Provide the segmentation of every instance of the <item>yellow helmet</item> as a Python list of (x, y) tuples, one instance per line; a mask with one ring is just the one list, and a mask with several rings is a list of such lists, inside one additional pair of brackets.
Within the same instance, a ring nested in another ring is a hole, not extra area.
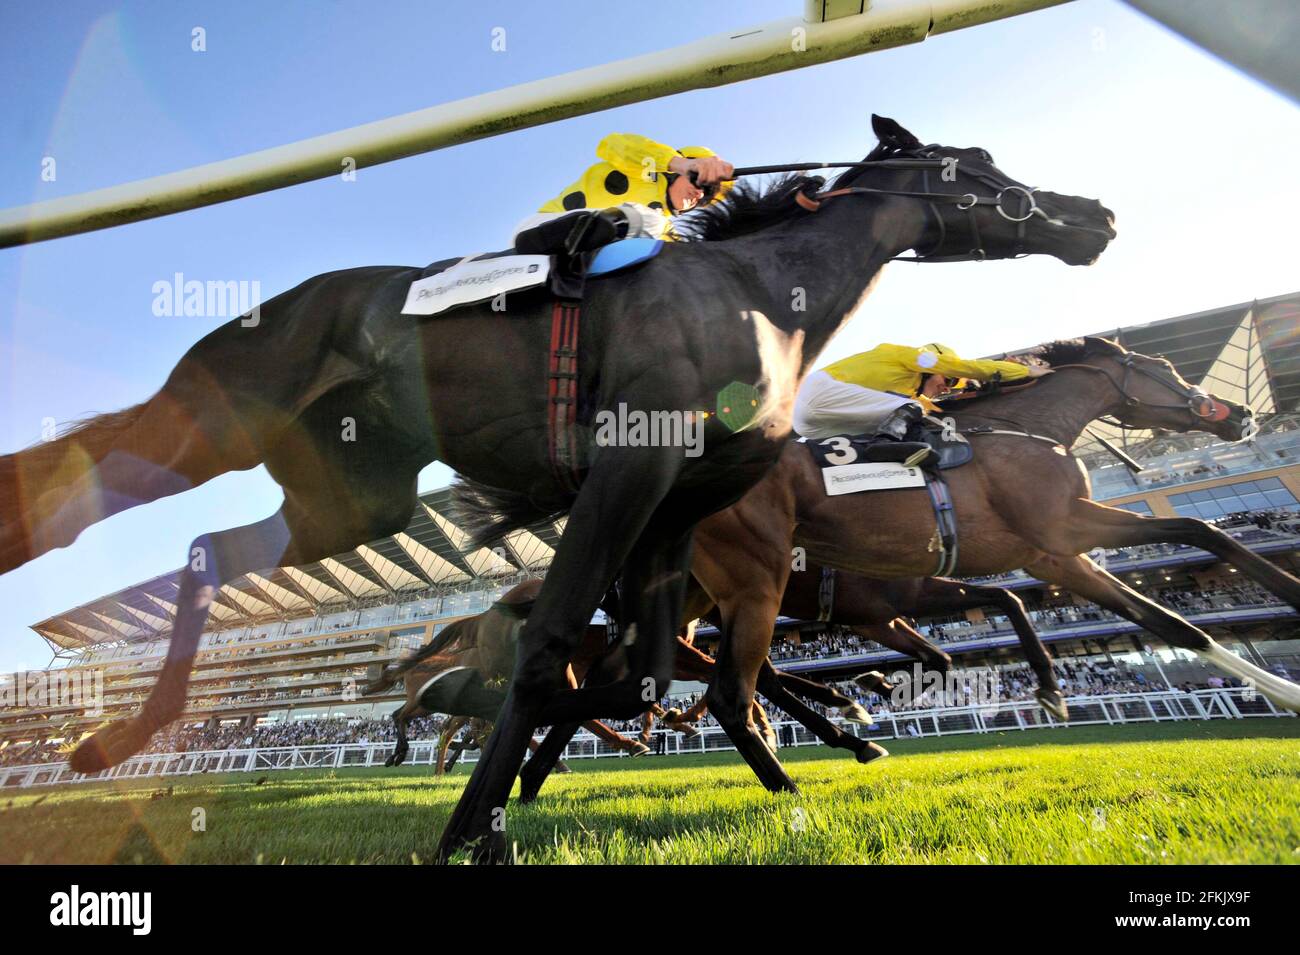
[[(697, 146), (687, 146), (679, 149), (678, 153), (685, 158), (691, 159), (696, 158), (717, 157), (716, 153), (707, 147)], [(724, 198), (734, 186), (734, 180), (728, 180), (718, 184), (711, 195), (707, 189), (704, 204), (716, 202)]]

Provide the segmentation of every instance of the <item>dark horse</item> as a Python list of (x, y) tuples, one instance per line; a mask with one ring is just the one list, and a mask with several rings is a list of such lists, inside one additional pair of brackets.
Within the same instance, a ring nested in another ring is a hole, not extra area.
[[(1299, 608), (1300, 581), (1202, 520), (1148, 517), (1091, 502), (1086, 471), (1068, 451), (1090, 421), (1109, 414), (1128, 426), (1176, 431), (1205, 430), (1228, 441), (1243, 438), (1251, 412), (1188, 385), (1168, 361), (1132, 353), (1107, 340), (1093, 338), (1046, 345), (1039, 354), (1056, 371), (1035, 383), (948, 406), (958, 428), (996, 429), (1002, 433), (970, 434), (976, 453), (973, 462), (947, 473), (959, 526), (960, 558), (955, 572), (977, 577), (1021, 568), (1088, 599), (1251, 684), (1277, 705), (1300, 711), (1300, 687), (1237, 657), (1184, 619), (1134, 591), (1083, 555), (1098, 547), (1115, 548), (1160, 542), (1184, 543), (1207, 550)], [(774, 620), (789, 578), (791, 546), (805, 547), (809, 560), (878, 577), (915, 576), (935, 564), (926, 542), (935, 522), (927, 494), (918, 488), (827, 497), (821, 475), (806, 446), (791, 441), (774, 469), (739, 502), (697, 526), (692, 572), (718, 604), (723, 622), (716, 676), (707, 693), (710, 710), (733, 738), (751, 735), (745, 710), (766, 667)], [(795, 786), (774, 758), (750, 760), (768, 788), (794, 790)]]
[[(167, 661), (140, 714), (84, 740), (69, 762), (79, 772), (93, 772), (127, 758), (182, 711), (190, 667), (214, 593), (246, 572), (314, 561), (405, 529), (416, 506), (416, 475), (432, 459), (501, 491), (511, 521), (569, 512), (567, 529), (521, 643), (516, 677), (497, 727), (444, 833), (439, 855), (474, 843), (477, 855), (501, 855), (506, 842), (498, 821), (534, 726), (600, 717), (632, 718), (644, 709), (645, 681), (666, 687), (688, 565), (691, 529), (700, 519), (738, 499), (777, 460), (788, 432), (795, 389), (816, 357), (859, 306), (885, 264), (908, 249), (934, 261), (965, 261), (1044, 253), (1076, 266), (1093, 263), (1114, 236), (1111, 212), (1094, 200), (1031, 190), (1002, 173), (984, 150), (925, 145), (895, 122), (876, 117), (877, 149), (835, 181), (836, 195), (814, 194), (820, 181), (790, 177), (765, 190), (740, 187), (696, 221), (699, 242), (676, 242), (638, 269), (589, 283), (583, 306), (576, 386), (579, 426), (626, 408), (645, 414), (711, 410), (738, 386), (752, 390), (757, 405), (743, 426), (710, 414), (703, 432), (703, 454), (688, 457), (680, 446), (601, 446), (583, 439), (577, 492), (553, 466), (549, 378), (554, 301), (536, 292), (513, 296), (503, 312), (486, 303), (425, 320), (400, 313), (417, 267), (369, 267), (319, 275), (207, 335), (184, 356), (159, 393), (136, 407), (95, 418), (57, 439), (0, 459), (0, 573), (73, 541), (85, 527), (118, 511), (191, 488), (226, 472), (265, 465), (286, 496), (276, 514), (247, 526), (204, 534), (192, 543), (182, 570)], [(637, 634), (628, 677), (608, 687), (562, 691), (564, 669), (598, 602), (621, 571), (625, 618)]]

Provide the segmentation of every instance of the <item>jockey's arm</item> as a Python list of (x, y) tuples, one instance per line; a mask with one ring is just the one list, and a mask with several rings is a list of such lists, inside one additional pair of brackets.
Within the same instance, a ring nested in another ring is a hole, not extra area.
[(1016, 362), (993, 360), (965, 360), (955, 355), (942, 355), (909, 347), (904, 360), (907, 367), (924, 375), (937, 374), (949, 379), (964, 378), (985, 382), (1000, 374), (1002, 381), (1011, 381), (1028, 377), (1030, 373), (1027, 366)]

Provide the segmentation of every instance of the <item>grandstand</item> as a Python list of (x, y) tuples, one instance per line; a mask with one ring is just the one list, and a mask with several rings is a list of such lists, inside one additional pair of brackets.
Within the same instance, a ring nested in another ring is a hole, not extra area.
[[(299, 741), (340, 742), (387, 738), (383, 722), (400, 694), (361, 698), (358, 689), (384, 665), (427, 641), (446, 624), (481, 611), (509, 586), (546, 571), (564, 523), (514, 533), (497, 548), (465, 551), (466, 534), (447, 516), (449, 491), (424, 493), (406, 531), (313, 564), (247, 575), (219, 591), (198, 656), (186, 714), (173, 733), (161, 734), (150, 749)], [(1245, 544), (1295, 573), (1300, 542), (1300, 293), (1095, 334), (1116, 337), (1130, 349), (1167, 356), (1187, 379), (1256, 409), (1262, 430), (1249, 444), (1226, 445), (1208, 436), (1122, 432), (1100, 424), (1092, 429), (1144, 465), (1135, 476), (1092, 437), (1076, 448), (1089, 468), (1096, 499), (1143, 514), (1192, 516), (1217, 522)], [(100, 674), (102, 693), (92, 709), (82, 699), (42, 704), (0, 705), (0, 765), (55, 759), (59, 749), (106, 719), (126, 715), (139, 705), (162, 664), (175, 607), (177, 573), (169, 573), (48, 618), (31, 626), (53, 651), (52, 675)], [(1103, 554), (1107, 568), (1150, 596), (1178, 610), (1234, 651), (1282, 675), (1300, 676), (1300, 642), (1295, 610), (1242, 581), (1208, 553), (1183, 546), (1159, 545)], [(1186, 689), (1222, 685), (1188, 653), (1153, 646), (1133, 625), (1019, 572), (986, 581), (1017, 590), (1075, 692)], [(898, 655), (832, 626), (782, 619), (773, 652), (780, 665), (831, 680), (903, 662)], [(963, 616), (920, 620), (919, 626), (965, 666), (1000, 668), (1006, 699), (1025, 699), (1016, 639), (1005, 619), (973, 610)]]

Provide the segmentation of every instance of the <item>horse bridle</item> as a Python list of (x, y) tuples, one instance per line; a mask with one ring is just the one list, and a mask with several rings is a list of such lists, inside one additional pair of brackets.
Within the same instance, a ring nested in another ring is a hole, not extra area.
[[(1140, 364), (1133, 353), (1128, 353), (1117, 359), (1124, 371), (1119, 381), (1109, 369), (1087, 364), (1070, 364), (1055, 366), (1054, 370), (1074, 368), (1084, 369), (1105, 375), (1124, 400), (1126, 407), (1162, 410), (1176, 410), (1187, 411), (1195, 421), (1218, 420), (1218, 407), (1225, 407), (1215, 400), (1205, 389), (1193, 385), (1185, 388), (1176, 381)], [(1185, 399), (1183, 403), (1167, 404), (1144, 401), (1130, 393), (1128, 386), (1131, 376), (1135, 371)], [(1128, 425), (1114, 419), (1101, 418), (1108, 423), (1124, 429), (1134, 430), (1140, 426)]]
[[(1012, 180), (989, 163), (984, 169), (968, 160), (937, 155), (938, 146), (928, 146), (913, 151), (912, 156), (854, 163), (818, 164), (817, 168), (836, 166), (888, 170), (921, 170), (923, 190), (898, 190), (861, 186), (845, 186), (809, 195), (801, 191), (796, 196), (797, 204), (810, 211), (816, 211), (825, 200), (846, 195), (882, 195), (921, 199), (926, 202), (939, 227), (939, 237), (930, 249), (912, 256), (897, 256), (895, 261), (928, 262), (984, 261), (989, 257), (976, 215), (976, 206), (991, 206), (1004, 219), (1018, 226), (1008, 259), (1026, 255), (1025, 246), (1026, 223), (1036, 215), (1051, 225), (1066, 226), (1061, 220), (1049, 216), (1037, 203), (1034, 195), (1038, 187), (1028, 187)], [(984, 196), (971, 192), (962, 194), (932, 191), (930, 177), (932, 170), (952, 168), (958, 176), (967, 175), (993, 190), (993, 195)], [(967, 251), (942, 253), (956, 231), (950, 229), (940, 206), (951, 206), (966, 214), (968, 245)], [(1014, 198), (1017, 206), (1013, 214), (1003, 203), (1006, 197)]]

